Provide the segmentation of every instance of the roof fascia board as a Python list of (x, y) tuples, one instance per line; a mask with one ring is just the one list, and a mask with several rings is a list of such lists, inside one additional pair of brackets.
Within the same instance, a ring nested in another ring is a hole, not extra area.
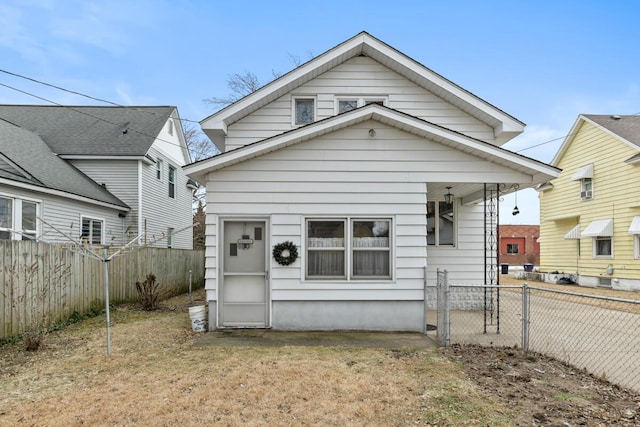
[(426, 78), (436, 85), (475, 108), (480, 110), (499, 120), (502, 124), (495, 130), (496, 136), (505, 131), (515, 131), (521, 133), (525, 124), (471, 93), (427, 67), (403, 53), (397, 50), (383, 42), (371, 36), (370, 35), (363, 48), (364, 53), (370, 53), (369, 49), (373, 48), (413, 72)]
[(66, 192), (59, 190), (22, 183), (6, 179), (0, 178), (0, 184), (4, 184), (15, 187), (31, 191), (48, 194), (65, 198), (79, 201), (113, 209), (124, 212), (127, 212), (131, 210), (130, 208), (99, 201), (71, 193)]
[(569, 146), (577, 134), (577, 130), (586, 119), (583, 115), (579, 115), (578, 117), (572, 126), (569, 133), (565, 138), (555, 155), (549, 164), (556, 166), (559, 162)]
[(595, 122), (584, 115), (580, 114), (578, 118), (572, 127), (569, 133), (561, 145), (556, 154), (550, 163), (552, 165), (557, 165), (566, 151), (577, 135), (579, 127), (585, 122), (590, 124), (610, 136), (634, 149), (639, 150), (638, 145), (634, 144), (607, 128)]
[(203, 174), (294, 144), (330, 132), (371, 119), (406, 130), (412, 129), (413, 133), (425, 137), (437, 137), (441, 140), (451, 141), (469, 151), (478, 151), (528, 168), (536, 171), (536, 175), (544, 174), (554, 176), (559, 174), (559, 169), (509, 151), (489, 143), (471, 138), (461, 134), (408, 115), (375, 104), (371, 104), (346, 113), (340, 114), (295, 130), (224, 153), (204, 161), (184, 167), (186, 173), (203, 183)]
[(303, 64), (232, 104), (204, 119), (200, 123), (202, 127), (220, 129), (222, 129), (226, 136), (228, 126), (227, 119), (253, 104), (270, 95), (284, 89), (290, 90), (290, 86), (298, 80), (331, 63), (341, 56), (352, 50), (357, 53), (361, 52), (364, 41), (363, 37), (364, 33), (359, 34)]
[(639, 149), (638, 145), (632, 143), (618, 134), (614, 132), (608, 128), (595, 122), (588, 117), (584, 117), (585, 121), (590, 123), (599, 129), (603, 132), (607, 134), (621, 142), (636, 150), (640, 150)]
[(119, 155), (111, 156), (104, 156), (82, 155), (58, 155), (59, 158), (66, 160), (128, 160), (141, 161), (148, 165), (154, 164), (153, 160), (149, 159), (146, 155), (144, 156), (117, 156)]
[[(276, 93), (281, 96), (279, 92), (284, 89), (288, 92), (305, 82), (304, 76), (311, 75), (307, 80), (312, 80), (314, 71), (332, 68), (348, 59), (364, 53), (379, 61), (376, 57), (382, 55), (417, 75), (422, 77), (471, 106), (498, 120), (501, 124), (493, 129), (496, 137), (503, 133), (513, 132), (517, 134), (522, 133), (525, 124), (469, 92), (401, 52), (365, 32), (362, 32), (284, 75), (225, 108), (204, 119), (200, 123), (203, 128), (221, 130), (227, 135), (228, 119), (246, 108)], [(337, 59), (341, 60), (334, 64)]]

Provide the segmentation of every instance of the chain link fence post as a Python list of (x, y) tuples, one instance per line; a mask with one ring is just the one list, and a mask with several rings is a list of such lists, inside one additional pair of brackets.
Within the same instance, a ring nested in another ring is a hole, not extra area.
[(529, 349), (529, 325), (530, 291), (527, 283), (524, 283), (522, 287), (522, 349), (526, 351)]

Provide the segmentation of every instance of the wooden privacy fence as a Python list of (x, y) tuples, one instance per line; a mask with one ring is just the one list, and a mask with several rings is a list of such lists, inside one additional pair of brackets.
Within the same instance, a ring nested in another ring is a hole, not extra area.
[[(104, 308), (104, 262), (89, 256), (77, 247), (20, 241), (0, 241), (0, 339), (17, 335), (27, 330), (50, 326), (61, 321), (67, 320), (75, 312), (83, 314)], [(204, 251), (140, 247), (135, 247), (120, 254), (107, 263), (109, 278), (109, 299), (113, 304), (137, 299), (136, 281), (143, 281), (149, 273), (153, 273), (160, 285), (161, 292), (166, 295), (177, 294), (188, 290), (190, 269), (192, 273), (192, 287), (196, 289), (204, 286)], [(103, 251), (93, 248), (98, 254)]]

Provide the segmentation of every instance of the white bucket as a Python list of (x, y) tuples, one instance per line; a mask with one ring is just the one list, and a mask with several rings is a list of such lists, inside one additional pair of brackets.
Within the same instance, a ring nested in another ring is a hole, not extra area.
[(206, 327), (206, 323), (205, 319), (206, 315), (205, 305), (189, 307), (189, 314), (193, 331), (198, 332), (206, 332), (207, 328)]

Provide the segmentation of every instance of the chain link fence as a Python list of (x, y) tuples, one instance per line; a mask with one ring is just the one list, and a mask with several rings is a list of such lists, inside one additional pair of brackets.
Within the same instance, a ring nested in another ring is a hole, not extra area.
[(436, 310), (427, 314), (427, 318), (436, 322), (437, 337), (442, 346), (456, 343), (503, 347), (516, 346), (548, 355), (617, 384), (640, 391), (640, 301), (592, 295), (523, 285), (491, 286), (449, 285), (444, 274), (438, 277), (438, 285), (434, 293), (437, 299)]

